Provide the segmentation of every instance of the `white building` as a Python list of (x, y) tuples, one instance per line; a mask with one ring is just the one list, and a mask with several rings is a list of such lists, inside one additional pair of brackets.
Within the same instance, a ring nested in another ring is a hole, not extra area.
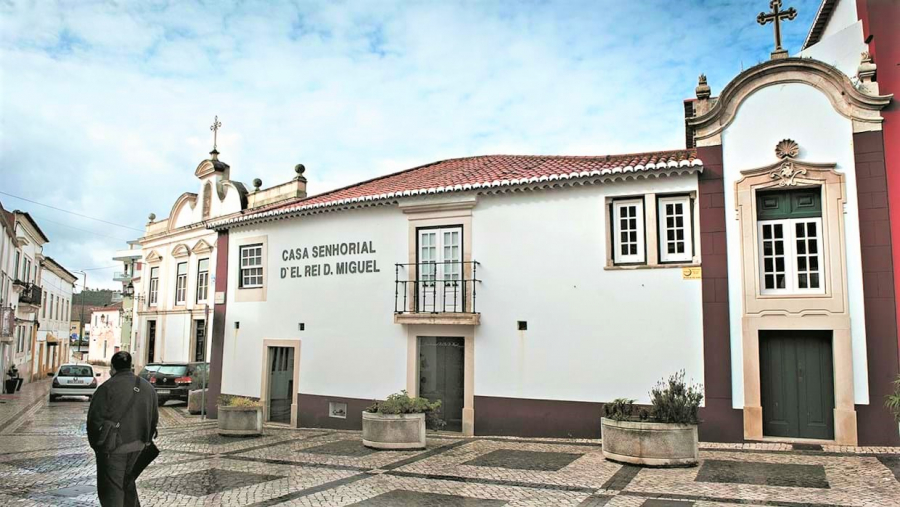
[(16, 252), (20, 252), (15, 233), (15, 220), (13, 215), (5, 210), (0, 203), (0, 258), (0, 379), (5, 380), (7, 370), (11, 361), (18, 330), (15, 318), (15, 308), (18, 302), (18, 293), (12, 288), (16, 276), (14, 260), (16, 256)]
[(216, 274), (217, 233), (206, 228), (210, 220), (234, 215), (250, 208), (258, 208), (290, 198), (305, 197), (305, 179), (302, 175), (302, 165), (295, 168), (297, 176), (289, 182), (267, 189), (261, 189), (259, 179), (252, 193), (241, 183), (230, 179), (230, 166), (218, 159), (219, 152), (214, 148), (209, 159), (202, 161), (195, 170), (198, 192), (185, 192), (175, 202), (168, 217), (160, 220), (151, 215), (145, 234), (139, 241), (142, 257), (139, 270), (140, 286), (135, 292), (137, 344), (135, 348), (138, 365), (156, 361), (201, 362), (209, 361), (211, 344), (208, 338), (214, 327), (212, 318), (213, 290)]
[[(140, 296), (140, 277), (142, 252), (138, 241), (130, 241), (128, 249), (117, 251), (112, 259), (122, 263), (122, 271), (114, 272), (113, 280), (122, 283), (122, 311), (123, 315), (122, 328), (122, 349), (133, 353), (137, 358), (141, 360), (140, 342), (137, 338), (137, 327), (133, 325), (137, 318), (137, 307), (134, 303), (136, 295)], [(139, 360), (138, 365), (144, 364)]]
[(881, 404), (900, 368), (896, 317), (892, 284), (879, 281), (892, 275), (884, 178), (883, 111), (892, 99), (880, 94), (866, 59), (837, 67), (813, 58), (791, 58), (779, 47), (768, 61), (741, 72), (715, 97), (702, 75), (694, 99), (686, 101), (687, 149), (618, 156), (481, 156), (440, 161), (307, 198), (303, 197), (211, 220), (208, 227), (219, 231), (210, 401), (220, 392), (262, 399), (267, 420), (305, 427), (359, 428), (363, 407), (400, 389), (441, 401), (448, 428), (465, 434), (598, 437), (602, 404), (624, 396), (649, 404), (648, 392), (660, 378), (682, 369), (705, 389), (700, 438), (715, 441), (815, 439), (850, 445), (900, 445), (897, 425)]
[(19, 371), (19, 375), (27, 382), (33, 379), (32, 373), (34, 368), (33, 351), (37, 337), (38, 321), (38, 313), (42, 307), (41, 266), (43, 259), (43, 247), (49, 240), (27, 212), (16, 210), (6, 215), (8, 219), (13, 224), (18, 247), (13, 254), (14, 259), (13, 274), (13, 289), (19, 294), (15, 315), (15, 333), (12, 350), (12, 361)]
[(70, 341), (69, 336), (71, 317), (70, 313), (75, 281), (77, 277), (71, 273), (50, 257), (43, 257), (41, 274), (42, 304), (38, 320), (40, 325), (37, 334), (33, 374), (39, 377), (54, 373), (59, 365), (69, 360), (69, 349)]
[(122, 349), (122, 308), (120, 302), (104, 308), (95, 309), (91, 314), (89, 337), (90, 342), (87, 361), (109, 363), (113, 355)]

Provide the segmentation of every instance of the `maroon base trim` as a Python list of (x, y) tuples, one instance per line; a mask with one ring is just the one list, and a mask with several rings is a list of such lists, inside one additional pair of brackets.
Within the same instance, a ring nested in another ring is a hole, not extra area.
[(514, 398), (475, 396), (474, 402), (475, 422), (475, 434), (479, 436), (507, 436), (573, 438), (600, 438), (602, 403), (590, 402), (524, 399)]
[[(362, 399), (306, 394), (301, 393), (297, 395), (298, 411), (298, 427), (309, 428), (321, 428), (351, 430), (362, 430), (362, 412), (375, 402), (370, 399)], [(329, 402), (347, 403), (348, 411), (346, 419), (329, 417)]]

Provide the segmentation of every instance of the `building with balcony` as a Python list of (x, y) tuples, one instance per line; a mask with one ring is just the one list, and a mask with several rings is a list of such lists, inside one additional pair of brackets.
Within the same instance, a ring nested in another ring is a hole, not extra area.
[(67, 270), (51, 257), (45, 256), (42, 262), (41, 279), (41, 305), (38, 319), (39, 325), (34, 352), (33, 374), (37, 377), (44, 377), (55, 372), (57, 367), (70, 359), (70, 342), (69, 335), (73, 293), (76, 276)]
[(16, 210), (12, 212), (4, 212), (8, 223), (12, 224), (15, 237), (16, 248), (12, 252), (13, 264), (11, 282), (16, 295), (14, 335), (8, 362), (15, 365), (26, 382), (32, 380), (36, 362), (34, 355), (39, 325), (39, 313), (43, 305), (43, 290), (40, 284), (42, 279), (43, 245), (50, 241), (31, 216), (26, 212)]

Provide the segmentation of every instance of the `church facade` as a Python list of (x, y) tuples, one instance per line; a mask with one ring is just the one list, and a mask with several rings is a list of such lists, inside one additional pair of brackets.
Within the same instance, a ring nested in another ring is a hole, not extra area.
[[(809, 440), (851, 445), (899, 445), (900, 433), (882, 402), (900, 368), (884, 132), (891, 96), (879, 86), (859, 21), (829, 29), (828, 23), (844, 23), (840, 10), (819, 27), (821, 41), (794, 58), (776, 48), (771, 60), (741, 72), (715, 97), (702, 76), (695, 97), (685, 102), (686, 149), (596, 157), (484, 155), (436, 162), (310, 197), (282, 193), (204, 222), (214, 236), (215, 271), (209, 410), (214, 416), (216, 393), (260, 398), (267, 420), (296, 426), (359, 429), (363, 408), (397, 390), (441, 400), (447, 429), (473, 435), (599, 437), (602, 404), (623, 397), (649, 403), (648, 391), (658, 380), (680, 370), (705, 389), (700, 438), (708, 441)], [(828, 50), (830, 32), (846, 39), (839, 54)]]

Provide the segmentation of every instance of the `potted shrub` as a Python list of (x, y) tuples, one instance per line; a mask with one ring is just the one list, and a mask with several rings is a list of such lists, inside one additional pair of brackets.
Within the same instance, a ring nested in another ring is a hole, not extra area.
[(242, 396), (220, 395), (218, 399), (218, 434), (228, 436), (258, 436), (263, 434), (263, 418), (262, 405), (259, 400)]
[(411, 397), (405, 390), (388, 396), (384, 401), (376, 402), (362, 413), (362, 437), (364, 446), (377, 449), (424, 449), (426, 445), (426, 415), (433, 414), (440, 408), (440, 401), (433, 402), (421, 397)]
[(649, 413), (646, 409), (636, 410), (634, 400), (618, 399), (604, 406), (605, 417), (601, 420), (602, 451), (607, 459), (631, 464), (653, 466), (696, 466), (699, 458), (698, 431), (698, 409), (703, 398), (702, 387), (698, 385), (687, 385), (684, 380), (685, 372), (681, 371), (662, 381), (650, 392), (652, 407)]

